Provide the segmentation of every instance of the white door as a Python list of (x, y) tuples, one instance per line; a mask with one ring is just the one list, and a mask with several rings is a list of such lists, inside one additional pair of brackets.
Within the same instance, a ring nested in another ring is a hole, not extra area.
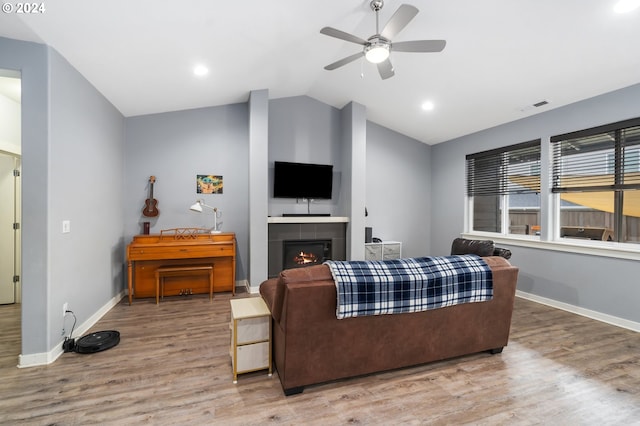
[(17, 284), (14, 279), (19, 273), (19, 222), (18, 218), (19, 172), (13, 172), (19, 170), (19, 159), (15, 156), (0, 152), (0, 304), (16, 303), (18, 294)]

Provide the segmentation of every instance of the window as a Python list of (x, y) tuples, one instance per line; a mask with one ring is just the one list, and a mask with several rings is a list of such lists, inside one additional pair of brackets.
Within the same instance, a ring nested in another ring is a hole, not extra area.
[(497, 149), (471, 154), (466, 157), (467, 194), (471, 207), (471, 230), (509, 234), (523, 234), (536, 235), (540, 232), (540, 139)]
[(551, 176), (552, 190), (560, 199), (560, 237), (612, 241), (628, 243), (640, 243), (640, 118), (557, 136), (551, 138), (553, 154)]

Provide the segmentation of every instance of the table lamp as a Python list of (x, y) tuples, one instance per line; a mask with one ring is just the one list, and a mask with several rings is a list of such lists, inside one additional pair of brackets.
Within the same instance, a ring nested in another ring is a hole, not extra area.
[(211, 231), (211, 233), (220, 233), (218, 220), (221, 216), (221, 211), (217, 207), (213, 207), (208, 205), (204, 203), (204, 200), (198, 199), (195, 204), (190, 206), (190, 210), (201, 213), (203, 212), (203, 207), (213, 210), (214, 214), (214, 226)]

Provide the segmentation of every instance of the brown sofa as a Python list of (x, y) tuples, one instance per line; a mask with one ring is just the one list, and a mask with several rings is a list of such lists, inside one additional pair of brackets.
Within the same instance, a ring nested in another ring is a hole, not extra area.
[(463, 304), (424, 312), (336, 319), (337, 294), (329, 266), (321, 265), (282, 271), (278, 278), (269, 279), (261, 284), (260, 293), (271, 311), (273, 320), (273, 359), (286, 396), (302, 392), (305, 386), (345, 378), (409, 366), (485, 351), (500, 353), (508, 341), (518, 270), (502, 257), (485, 257), (493, 273), (494, 297), (491, 301)]

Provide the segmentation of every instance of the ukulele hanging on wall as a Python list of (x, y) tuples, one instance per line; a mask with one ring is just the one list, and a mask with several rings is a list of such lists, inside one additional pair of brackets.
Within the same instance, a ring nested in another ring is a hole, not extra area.
[(150, 176), (149, 181), (149, 198), (145, 202), (145, 206), (143, 209), (142, 214), (147, 217), (154, 217), (158, 216), (159, 212), (157, 208), (158, 201), (153, 197), (153, 189), (155, 181), (156, 180), (155, 176)]

